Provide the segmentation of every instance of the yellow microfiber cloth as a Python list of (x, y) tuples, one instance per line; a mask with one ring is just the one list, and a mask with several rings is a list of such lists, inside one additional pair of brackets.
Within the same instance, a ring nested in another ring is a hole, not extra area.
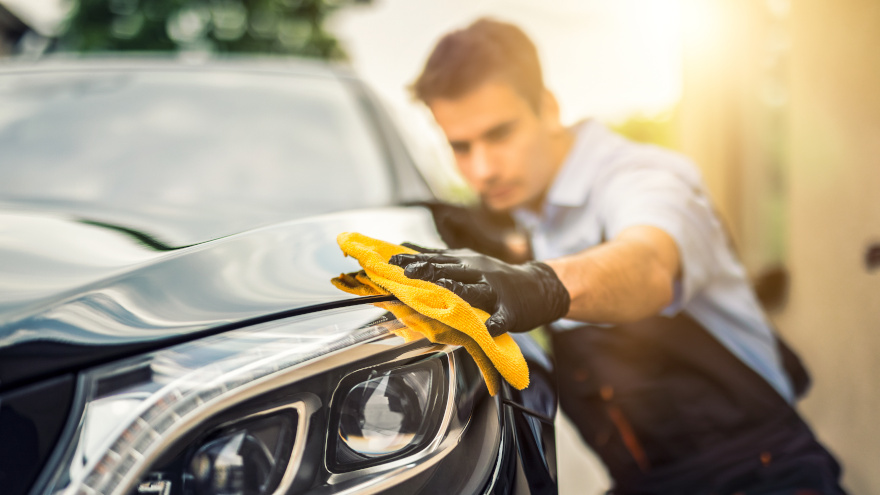
[(416, 252), (406, 247), (371, 238), (357, 233), (342, 233), (337, 236), (337, 241), (344, 254), (357, 259), (363, 270), (355, 273), (343, 274), (331, 280), (341, 290), (358, 295), (378, 295), (392, 293), (400, 302), (374, 303), (392, 313), (408, 328), (398, 332), (407, 342), (426, 336), (431, 342), (462, 346), (468, 351), (480, 368), (490, 393), (495, 396), (500, 385), (499, 375), (514, 387), (521, 390), (529, 385), (528, 367), (519, 347), (510, 335), (505, 334), (492, 338), (484, 324), (490, 314), (472, 306), (451, 291), (430, 282), (406, 277), (402, 268), (388, 263), (391, 256), (398, 254), (415, 254)]

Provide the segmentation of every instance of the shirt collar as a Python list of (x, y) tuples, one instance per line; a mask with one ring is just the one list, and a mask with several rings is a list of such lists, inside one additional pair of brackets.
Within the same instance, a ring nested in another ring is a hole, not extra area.
[(552, 183), (542, 206), (542, 213), (538, 214), (526, 208), (517, 208), (512, 211), (512, 215), (520, 224), (529, 229), (539, 224), (542, 218), (550, 214), (558, 207), (576, 207), (585, 205), (590, 192), (593, 180), (597, 172), (618, 141), (618, 137), (592, 118), (575, 124), (571, 129), (575, 134), (575, 141), (555, 177)]
[(550, 187), (545, 200), (546, 204), (565, 207), (575, 207), (584, 205), (589, 195), (593, 179), (617, 140), (606, 139), (614, 135), (601, 124), (591, 119), (580, 122), (574, 126), (575, 138), (573, 145)]

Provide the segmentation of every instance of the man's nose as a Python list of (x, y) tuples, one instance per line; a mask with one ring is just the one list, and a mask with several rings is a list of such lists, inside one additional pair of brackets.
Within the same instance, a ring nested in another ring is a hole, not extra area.
[(471, 174), (474, 180), (479, 184), (485, 184), (491, 182), (494, 178), (495, 173), (491, 158), (489, 151), (485, 145), (481, 143), (473, 143), (470, 158)]

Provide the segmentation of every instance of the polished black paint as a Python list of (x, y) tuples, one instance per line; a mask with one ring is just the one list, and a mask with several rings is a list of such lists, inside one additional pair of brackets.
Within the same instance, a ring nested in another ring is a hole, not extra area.
[[(337, 274), (359, 269), (354, 259), (343, 257), (334, 237), (340, 232), (356, 231), (397, 242), (417, 236), (434, 243), (440, 242), (431, 231), (429, 212), (419, 208), (390, 208), (334, 214), (272, 226), (176, 250), (157, 252), (124, 233), (91, 224), (40, 215), (0, 214), (0, 222), (12, 215), (25, 218), (17, 231), (14, 222), (6, 222), (12, 243), (0, 243), (0, 272), (10, 263), (26, 273), (10, 291), (10, 297), (18, 297), (0, 305), (0, 387), (8, 388), (21, 381), (155, 347), (158, 342), (272, 314), (350, 300), (351, 296), (333, 287), (328, 281)], [(121, 261), (111, 265), (107, 257)]]
[(75, 380), (73, 375), (64, 375), (25, 388), (0, 394), (0, 493), (7, 495), (20, 495), (25, 493), (46, 462), (68, 418), (74, 392)]
[(556, 390), (556, 381), (554, 373), (554, 364), (551, 358), (529, 334), (510, 334), (514, 339), (523, 353), (529, 368), (530, 386), (523, 390), (509, 389), (509, 400), (521, 407), (524, 411), (528, 411), (532, 415), (552, 423), (557, 411)]
[(499, 475), (491, 494), (554, 494), (558, 493), (554, 420), (557, 405), (553, 362), (532, 337), (526, 334), (511, 334), (522, 351), (529, 367), (530, 386), (523, 390), (516, 390), (505, 383), (498, 398), (504, 433), (509, 440), (500, 453), (500, 469), (504, 474)]

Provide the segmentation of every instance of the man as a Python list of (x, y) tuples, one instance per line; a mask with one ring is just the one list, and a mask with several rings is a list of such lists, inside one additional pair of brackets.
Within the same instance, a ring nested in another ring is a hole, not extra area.
[(529, 235), (536, 261), (515, 265), (469, 250), (430, 250), (391, 258), (409, 277), (430, 280), (492, 314), (486, 324), (491, 333), (518, 332), (549, 324), (558, 368), (561, 405), (611, 472), (615, 494), (839, 494), (839, 466), (817, 441), (791, 405), (809, 381), (797, 358), (779, 341), (763, 313), (713, 211), (696, 168), (679, 154), (626, 141), (590, 119), (568, 129), (560, 124), (558, 102), (544, 87), (536, 51), (529, 39), (515, 26), (484, 19), (441, 39), (414, 86), (415, 95), (429, 107), (453, 148), (458, 168), (490, 210), (510, 213)]

